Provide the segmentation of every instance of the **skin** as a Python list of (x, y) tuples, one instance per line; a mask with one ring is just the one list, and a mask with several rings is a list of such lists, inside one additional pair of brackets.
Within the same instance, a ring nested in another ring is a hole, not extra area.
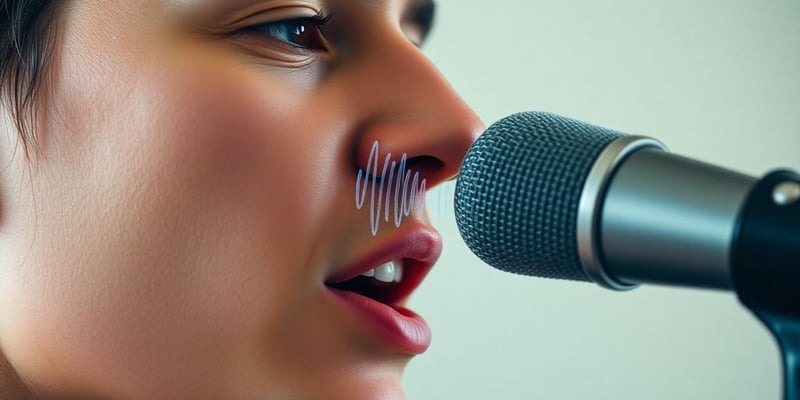
[[(20, 399), (26, 391), (34, 398), (178, 399), (404, 399), (400, 376), (412, 355), (396, 350), (352, 323), (325, 297), (324, 279), (391, 238), (427, 224), (424, 214), (412, 214), (399, 228), (383, 226), (376, 238), (370, 234), (368, 213), (356, 210), (352, 201), (357, 169), (364, 168), (373, 141), (379, 140), (382, 154), (408, 152), (409, 166), (427, 179), (428, 189), (454, 176), (465, 151), (484, 126), (416, 47), (420, 30), (404, 18), (410, 5), (404, 0), (284, 0), (75, 1), (63, 11), (57, 49), (37, 128), (42, 153), (30, 161), (20, 154), (18, 139), (7, 112), (2, 111), (2, 168), (0, 175), (0, 394)], [(244, 26), (313, 14), (321, 8), (334, 14), (332, 50), (308, 52), (257, 34), (235, 35)]]

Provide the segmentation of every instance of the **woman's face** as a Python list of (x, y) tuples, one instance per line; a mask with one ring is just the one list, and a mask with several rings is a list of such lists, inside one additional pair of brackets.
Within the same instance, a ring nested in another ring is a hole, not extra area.
[[(82, 396), (161, 399), (402, 399), (401, 373), (409, 359), (429, 346), (430, 334), (423, 321), (400, 306), (439, 254), (441, 241), (418, 206), (402, 210), (402, 191), (388, 188), (411, 186), (383, 174), (388, 152), (397, 163), (406, 152), (406, 170), (425, 179), (428, 189), (455, 175), (463, 154), (483, 126), (418, 49), (425, 27), (426, 0), (108, 0), (64, 3), (56, 52), (39, 125), (40, 156), (31, 162), (4, 145), (0, 239), (0, 345), (21, 378), (41, 394), (68, 393)], [(382, 283), (373, 278), (349, 279), (392, 260), (404, 270), (401, 283)], [(375, 141), (379, 144), (377, 174), (357, 176), (368, 165)], [(361, 210), (356, 207), (356, 182), (368, 188)], [(383, 214), (388, 206), (375, 232), (369, 214)], [(372, 186), (393, 201), (371, 197)], [(391, 202), (400, 198), (400, 214)]]

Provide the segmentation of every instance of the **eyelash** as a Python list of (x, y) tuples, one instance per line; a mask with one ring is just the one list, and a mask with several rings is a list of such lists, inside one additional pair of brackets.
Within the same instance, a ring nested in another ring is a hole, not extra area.
[[(252, 33), (265, 36), (296, 49), (315, 52), (322, 52), (328, 50), (328, 43), (327, 39), (331, 32), (331, 17), (321, 14), (308, 17), (293, 18), (259, 24), (248, 27), (243, 30), (244, 33)], [(298, 36), (302, 34), (317, 35), (310, 39), (318, 41), (309, 45), (295, 42), (290, 38), (293, 34)], [(313, 31), (306, 30), (309, 26)]]

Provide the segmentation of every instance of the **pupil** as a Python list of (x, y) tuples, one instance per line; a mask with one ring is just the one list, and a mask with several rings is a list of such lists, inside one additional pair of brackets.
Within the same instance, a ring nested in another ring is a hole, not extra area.
[(294, 29), (293, 35), (293, 39), (294, 43), (307, 48), (314, 48), (316, 43), (314, 42), (314, 38), (309, 33), (307, 27), (305, 23), (299, 23)]

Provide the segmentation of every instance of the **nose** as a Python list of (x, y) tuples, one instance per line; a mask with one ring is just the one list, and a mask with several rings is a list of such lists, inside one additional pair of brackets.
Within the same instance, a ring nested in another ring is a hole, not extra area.
[(353, 94), (357, 99), (362, 121), (356, 132), (355, 161), (357, 169), (365, 169), (378, 144), (381, 164), (390, 152), (394, 160), (399, 160), (405, 153), (408, 168), (426, 179), (428, 189), (456, 176), (466, 152), (484, 128), (484, 124), (417, 47), (401, 36), (390, 40), (375, 48), (361, 65), (361, 89)]

